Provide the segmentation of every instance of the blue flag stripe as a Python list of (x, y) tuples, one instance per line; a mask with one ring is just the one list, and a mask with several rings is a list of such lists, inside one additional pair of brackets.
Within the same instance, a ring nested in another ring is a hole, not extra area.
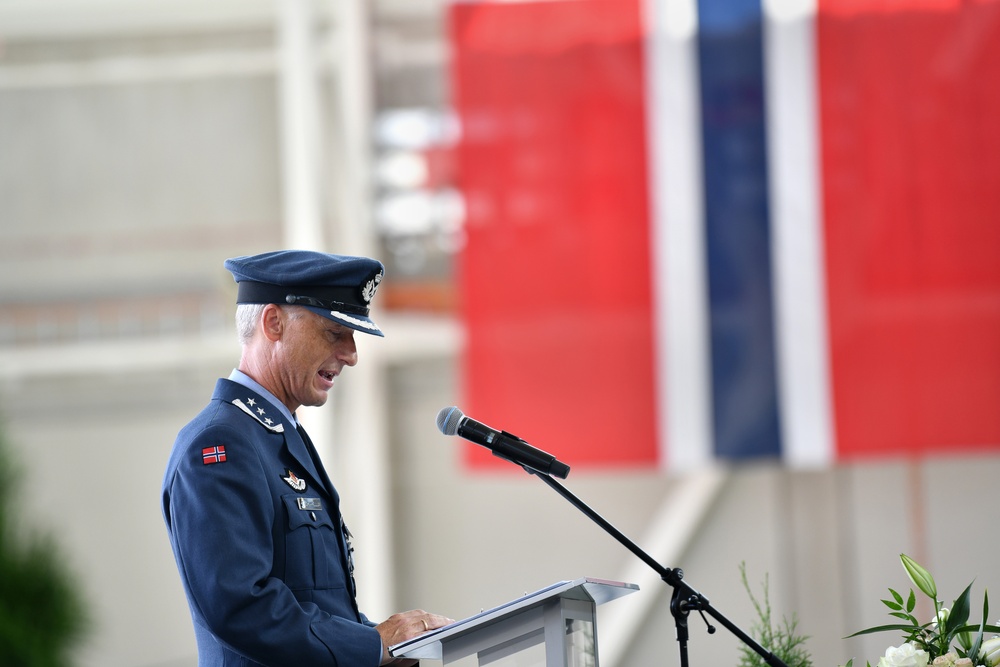
[(781, 448), (776, 379), (768, 183), (763, 47), (763, 18), (760, 0), (698, 0), (698, 48), (702, 118), (706, 249), (708, 287), (713, 424), (715, 455), (725, 458), (737, 459), (781, 455)]

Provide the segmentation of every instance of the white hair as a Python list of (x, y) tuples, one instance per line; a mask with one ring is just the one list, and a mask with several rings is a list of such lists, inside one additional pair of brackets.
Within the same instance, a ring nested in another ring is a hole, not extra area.
[(241, 345), (246, 345), (252, 339), (266, 304), (237, 304), (235, 319), (236, 321), (236, 329), (238, 340)]
[[(236, 310), (236, 329), (238, 340), (241, 345), (246, 345), (252, 340), (260, 321), (264, 308), (269, 304), (238, 304)], [(292, 320), (303, 316), (306, 311), (305, 307), (295, 306), (277, 305), (287, 313)]]

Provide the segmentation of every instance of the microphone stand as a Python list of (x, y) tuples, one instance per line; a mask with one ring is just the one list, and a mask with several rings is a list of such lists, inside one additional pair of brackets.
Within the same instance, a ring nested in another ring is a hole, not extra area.
[(654, 570), (664, 582), (673, 588), (670, 605), (670, 609), (675, 621), (677, 640), (679, 644), (681, 667), (688, 667), (688, 617), (691, 611), (697, 611), (706, 624), (709, 634), (713, 634), (716, 629), (705, 617), (707, 613), (763, 658), (764, 662), (772, 667), (788, 667), (785, 663), (757, 642), (714, 608), (705, 597), (687, 584), (683, 579), (683, 571), (679, 568), (667, 568), (658, 563), (631, 540), (551, 476), (532, 469), (526, 466), (521, 466), (530, 474), (535, 475), (571, 503)]

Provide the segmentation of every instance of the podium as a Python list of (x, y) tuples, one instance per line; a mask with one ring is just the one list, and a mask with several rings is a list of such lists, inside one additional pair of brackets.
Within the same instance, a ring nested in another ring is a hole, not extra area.
[(599, 665), (597, 639), (596, 606), (637, 591), (638, 585), (590, 578), (559, 582), (504, 604), (390, 647), (389, 652), (392, 657), (441, 660), (445, 666), (455, 664), (497, 667), (595, 667)]

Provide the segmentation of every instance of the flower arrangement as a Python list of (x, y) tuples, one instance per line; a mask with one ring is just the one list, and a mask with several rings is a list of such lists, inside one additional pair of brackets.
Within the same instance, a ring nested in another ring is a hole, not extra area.
[[(1000, 636), (986, 638), (986, 633), (1000, 633), (1000, 627), (986, 624), (989, 609), (987, 596), (984, 591), (982, 619), (979, 624), (969, 624), (971, 583), (953, 603), (950, 609), (943, 606), (939, 600), (935, 580), (928, 571), (907, 555), (901, 553), (900, 560), (911, 582), (933, 602), (934, 616), (932, 621), (921, 624), (915, 616), (916, 595), (912, 588), (906, 598), (892, 588), (888, 589), (892, 599), (881, 600), (888, 607), (890, 616), (899, 619), (901, 623), (873, 627), (854, 633), (851, 637), (885, 631), (902, 631), (904, 642), (899, 646), (890, 646), (875, 667), (925, 667), (929, 665), (951, 667), (997, 667), (1000, 663)], [(853, 667), (852, 658), (845, 667)]]

